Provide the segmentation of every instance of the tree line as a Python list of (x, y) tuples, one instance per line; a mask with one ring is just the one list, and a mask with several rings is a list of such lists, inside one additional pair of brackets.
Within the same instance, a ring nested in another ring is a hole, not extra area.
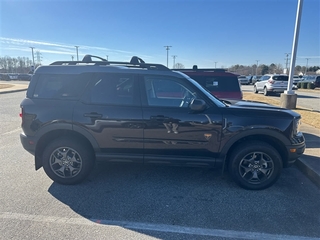
[(0, 57), (0, 72), (3, 73), (26, 73), (30, 72), (31, 68), (32, 65), (33, 67), (32, 61), (27, 57), (20, 57), (14, 58), (16, 57), (3, 56), (5, 57)]
[[(235, 73), (242, 75), (254, 75), (275, 74), (282, 74), (284, 73), (284, 69), (281, 64), (275, 64), (273, 63), (269, 65), (270, 66), (264, 64), (258, 65), (255, 64), (250, 66), (239, 65), (239, 64), (231, 66), (228, 70)], [(311, 66), (306, 68), (305, 66), (296, 65), (295, 68), (294, 74), (297, 75), (303, 74), (301, 75), (307, 74), (311, 75), (316, 73), (316, 71), (320, 69), (320, 67), (318, 66)], [(289, 74), (289, 70), (288, 69), (287, 74)]]

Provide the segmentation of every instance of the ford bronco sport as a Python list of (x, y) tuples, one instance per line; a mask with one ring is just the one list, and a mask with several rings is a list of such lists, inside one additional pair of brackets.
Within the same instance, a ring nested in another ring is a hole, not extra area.
[(111, 62), (98, 57), (88, 55), (81, 61), (55, 62), (48, 66), (41, 66), (35, 71), (24, 99), (21, 104), (22, 132), (20, 136), (23, 147), (35, 157), (35, 170), (43, 167), (48, 176), (54, 181), (61, 184), (75, 184), (84, 180), (91, 171), (96, 161), (125, 162), (151, 164), (170, 164), (175, 165), (219, 167), (223, 170), (228, 169), (231, 176), (242, 187), (255, 190), (269, 187), (279, 178), (282, 168), (291, 165), (305, 150), (305, 141), (303, 135), (299, 130), (300, 115), (292, 111), (266, 104), (242, 101), (224, 102), (216, 98), (190, 77), (178, 71), (173, 71), (162, 65), (145, 63), (142, 59), (134, 56), (130, 62)]

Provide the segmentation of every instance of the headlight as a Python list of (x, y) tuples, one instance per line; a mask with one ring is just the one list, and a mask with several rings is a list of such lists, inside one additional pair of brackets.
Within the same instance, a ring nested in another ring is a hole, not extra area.
[(297, 135), (298, 132), (300, 132), (301, 120), (301, 118), (297, 119), (294, 119), (293, 130), (293, 134), (296, 135)]

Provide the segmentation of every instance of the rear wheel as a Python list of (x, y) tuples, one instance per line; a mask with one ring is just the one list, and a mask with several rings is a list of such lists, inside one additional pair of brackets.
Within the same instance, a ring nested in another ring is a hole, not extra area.
[(268, 96), (269, 95), (269, 91), (268, 93), (266, 86), (264, 89), (264, 96)]
[(251, 141), (242, 144), (237, 147), (232, 153), (230, 157), (229, 166), (229, 171), (232, 177), (237, 184), (246, 189), (255, 190), (259, 190), (267, 188), (274, 184), (280, 176), (282, 168), (282, 162), (281, 157), (275, 148), (268, 144), (264, 142), (256, 141)]
[(76, 141), (76, 140), (69, 138), (60, 138), (51, 142), (44, 150), (42, 159), (43, 167), (47, 175), (54, 181), (61, 184), (76, 184), (84, 180), (89, 174), (93, 167), (94, 163), (94, 155), (90, 149), (86, 145)]

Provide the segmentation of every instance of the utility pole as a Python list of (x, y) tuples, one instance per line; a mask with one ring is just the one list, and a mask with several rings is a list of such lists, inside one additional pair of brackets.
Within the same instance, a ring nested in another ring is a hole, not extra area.
[(167, 68), (168, 66), (168, 57), (169, 51), (172, 46), (163, 46), (166, 48), (167, 52)]
[(173, 70), (175, 67), (175, 60), (177, 56), (178, 55), (174, 55), (172, 56), (173, 58)]
[(257, 72), (258, 68), (258, 64), (260, 60), (256, 60), (257, 63), (256, 68), (256, 75), (258, 75)]
[(35, 47), (30, 47), (32, 49), (32, 53), (33, 65), (34, 69), (35, 68), (34, 55), (34, 51), (33, 51)]
[(108, 62), (108, 55), (106, 55), (106, 59)]
[(215, 69), (216, 67), (217, 61), (216, 63), (215, 61)]
[(290, 53), (285, 53), (286, 55), (286, 71), (288, 71), (288, 65), (289, 57)]
[(74, 61), (74, 57), (75, 56), (71, 55), (72, 61)]
[(77, 61), (79, 61), (78, 52), (78, 50), (79, 46), (75, 46), (76, 50), (77, 57)]
[(306, 76), (308, 65), (308, 60), (311, 58), (306, 58), (307, 62), (305, 72), (304, 76), (305, 74)]

